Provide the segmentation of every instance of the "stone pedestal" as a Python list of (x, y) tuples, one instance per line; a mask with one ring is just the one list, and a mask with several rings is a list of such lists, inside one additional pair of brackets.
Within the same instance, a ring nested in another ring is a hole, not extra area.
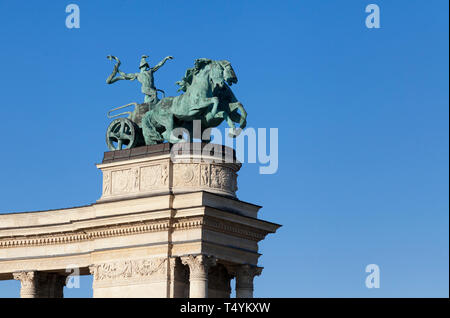
[(235, 160), (232, 149), (220, 146), (214, 148), (205, 144), (202, 149), (200, 144), (190, 144), (186, 146), (187, 151), (184, 155), (181, 148), (176, 154), (172, 153), (168, 144), (161, 144), (105, 153), (103, 163), (96, 166), (103, 172), (103, 193), (98, 202), (104, 202), (172, 193), (173, 194), (205, 191), (227, 197), (236, 198), (237, 184), (237, 172), (242, 165)]
[(235, 276), (237, 297), (253, 297), (253, 277), (260, 274), (258, 244), (267, 234), (275, 232), (281, 225), (258, 219), (259, 206), (239, 200), (237, 196), (237, 173), (242, 165), (233, 159), (233, 150), (221, 146), (205, 148), (202, 144), (196, 148), (204, 151), (172, 154), (168, 144), (163, 144), (105, 153), (103, 162), (97, 166), (103, 173), (102, 195), (96, 203), (87, 206), (58, 210), (0, 215), (0, 279), (20, 279), (22, 286), (21, 297), (61, 297), (63, 284), (55, 273), (64, 273), (67, 268), (78, 268), (82, 275), (93, 274), (93, 297), (229, 297), (231, 292), (230, 280)]

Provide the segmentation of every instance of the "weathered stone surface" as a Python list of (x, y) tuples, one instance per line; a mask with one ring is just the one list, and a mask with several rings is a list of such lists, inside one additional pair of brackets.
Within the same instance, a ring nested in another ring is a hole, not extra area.
[[(81, 275), (94, 274), (94, 297), (229, 297), (229, 278), (236, 274), (228, 268), (245, 264), (255, 267), (259, 259), (258, 244), (267, 234), (276, 232), (280, 225), (257, 219), (257, 213), (260, 207), (234, 198), (235, 184), (223, 176), (214, 181), (213, 170), (234, 175), (237, 169), (236, 163), (207, 163), (203, 162), (173, 163), (168, 154), (164, 154), (135, 159), (114, 161), (99, 165), (103, 172), (103, 195), (97, 203), (87, 206), (56, 210), (0, 215), (0, 279), (17, 279), (21, 281), (23, 297), (62, 297), (62, 289), (67, 269), (78, 268)], [(252, 288), (241, 285), (245, 295), (250, 295)]]
[[(220, 148), (223, 152), (206, 156), (201, 152), (197, 153), (189, 152), (190, 159), (182, 162), (173, 162), (169, 148), (161, 145), (155, 145), (138, 152), (135, 158), (131, 156), (131, 150), (115, 151), (113, 155), (106, 153), (102, 164), (96, 166), (103, 171), (103, 193), (100, 202), (168, 193), (180, 193), (206, 191), (236, 198), (237, 184), (237, 173), (241, 166), (231, 155), (231, 162), (223, 155), (228, 151), (224, 148)], [(129, 159), (124, 161), (123, 158)], [(194, 146), (189, 148), (194, 149)]]

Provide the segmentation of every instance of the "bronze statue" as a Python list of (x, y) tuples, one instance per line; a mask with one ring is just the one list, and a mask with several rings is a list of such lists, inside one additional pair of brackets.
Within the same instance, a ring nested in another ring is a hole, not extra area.
[[(166, 57), (154, 67), (150, 68), (144, 55), (141, 60), (140, 68), (142, 72), (126, 74), (119, 70), (120, 62), (118, 58), (113, 56), (107, 56), (111, 60), (116, 60), (117, 62), (112, 73), (107, 80), (108, 85), (122, 79), (131, 80), (137, 79), (142, 85), (142, 91), (146, 96), (143, 104), (132, 103), (112, 110), (113, 111), (133, 104), (136, 106), (133, 112), (127, 112), (107, 117), (112, 118), (128, 113), (128, 118), (118, 118), (113, 121), (108, 128), (106, 138), (109, 150), (115, 150), (126, 149), (143, 145), (149, 145), (165, 142), (176, 143), (183, 140), (172, 134), (174, 128), (185, 128), (190, 134), (191, 141), (194, 136), (193, 131), (193, 120), (199, 120), (202, 128), (201, 135), (208, 128), (217, 127), (225, 120), (231, 129), (229, 134), (235, 138), (246, 125), (247, 114), (243, 106), (236, 98), (231, 90), (230, 85), (237, 83), (237, 78), (230, 62), (223, 60), (214, 60), (203, 58), (195, 60), (194, 67), (187, 69), (183, 78), (175, 83), (180, 86), (179, 91), (183, 91), (182, 95), (171, 97), (165, 97), (159, 100), (157, 96), (157, 90), (154, 84), (153, 72), (159, 69), (171, 56)], [(235, 129), (235, 123), (239, 123), (239, 128)]]
[[(111, 84), (116, 82), (120, 80), (130, 80), (132, 81), (136, 79), (142, 84), (141, 92), (145, 95), (144, 102), (150, 104), (155, 104), (158, 102), (157, 91), (163, 91), (156, 88), (154, 82), (154, 72), (155, 72), (164, 65), (166, 61), (174, 58), (171, 56), (166, 57), (156, 65), (154, 67), (150, 67), (147, 61), (146, 62), (147, 55), (142, 55), (139, 67), (140, 71), (139, 73), (125, 73), (119, 70), (121, 62), (117, 57), (110, 55), (106, 57), (110, 60), (114, 60), (117, 62), (115, 66), (111, 75), (107, 78), (106, 83)], [(116, 76), (118, 72), (121, 76)]]

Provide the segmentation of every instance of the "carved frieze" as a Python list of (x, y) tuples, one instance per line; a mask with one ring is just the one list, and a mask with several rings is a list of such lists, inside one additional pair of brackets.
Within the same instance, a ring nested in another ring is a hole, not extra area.
[(115, 194), (125, 193), (130, 192), (132, 183), (132, 181), (130, 177), (132, 177), (132, 170), (130, 169), (127, 169), (123, 170), (111, 171), (112, 179), (112, 193)]
[(221, 189), (225, 191), (232, 192), (234, 193), (237, 189), (236, 182), (237, 176), (235, 172), (231, 168), (221, 165), (211, 165), (211, 187)]
[(210, 185), (210, 165), (209, 165), (203, 164), (205, 165), (201, 165), (201, 185), (204, 186), (209, 187)]
[(200, 186), (200, 181), (199, 183), (200, 177), (199, 164), (195, 163), (181, 163), (179, 164), (174, 164), (174, 169), (173, 176), (174, 174), (174, 179), (173, 183), (175, 187), (179, 186), (182, 187), (191, 186), (189, 187), (196, 186)]
[(103, 198), (119, 195), (122, 196), (127, 194), (131, 195), (140, 192), (147, 192), (169, 186), (169, 166), (168, 161), (156, 164), (134, 165), (125, 169), (121, 168), (116, 170), (103, 170)]
[(132, 187), (132, 191), (139, 191), (140, 185), (140, 175), (139, 170), (136, 166), (135, 168), (131, 169), (131, 175)]
[(92, 265), (88, 268), (96, 281), (121, 280), (140, 278), (164, 278), (167, 274), (167, 258), (148, 258), (150, 259), (132, 260), (112, 262)]
[(211, 188), (222, 191), (227, 193), (234, 194), (237, 189), (237, 176), (234, 170), (224, 165), (205, 164), (189, 163), (174, 164), (174, 188), (179, 187), (188, 187)]
[(167, 164), (163, 164), (161, 170), (161, 183), (163, 186), (167, 186), (169, 183), (169, 165)]
[(163, 184), (162, 179), (162, 169), (161, 165), (153, 165), (149, 166), (145, 166), (140, 168), (141, 172), (141, 178), (140, 176), (141, 184), (141, 190), (148, 190), (154, 188), (155, 188), (160, 185)]
[(110, 195), (111, 193), (111, 171), (104, 171), (103, 174), (103, 195)]
[(171, 162), (169, 157), (166, 159), (161, 159), (130, 163), (130, 165), (122, 164), (118, 166), (111, 166), (103, 168), (103, 194), (101, 200), (110, 200), (116, 196), (122, 198), (128, 196), (133, 197), (137, 194), (143, 194), (160, 193), (164, 190), (171, 190), (175, 192), (198, 191), (209, 191), (234, 197), (237, 190), (237, 171), (241, 166), (237, 164), (222, 162), (221, 163), (198, 160), (194, 157), (183, 162)]

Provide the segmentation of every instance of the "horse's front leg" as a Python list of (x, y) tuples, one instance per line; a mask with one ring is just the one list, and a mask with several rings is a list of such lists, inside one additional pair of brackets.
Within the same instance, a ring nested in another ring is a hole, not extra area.
[(219, 98), (217, 97), (213, 97), (209, 99), (212, 104), (211, 110), (206, 114), (206, 118), (205, 119), (208, 124), (212, 119), (214, 119), (218, 111), (219, 102)]
[[(230, 108), (231, 112), (229, 114), (230, 117), (233, 122), (238, 123), (239, 123), (241, 129), (243, 129), (246, 127), (247, 121), (246, 123), (247, 113), (243, 106), (240, 102), (238, 102), (230, 104)], [(238, 113), (237, 110), (241, 110), (241, 114)]]
[(224, 112), (224, 118), (230, 128), (228, 135), (231, 138), (235, 138), (241, 133), (241, 129), (240, 128), (236, 129), (235, 124), (235, 123), (232, 119), (227, 112)]
[(217, 113), (218, 108), (219, 104), (219, 98), (217, 97), (212, 97), (213, 106), (211, 110), (211, 112), (210, 112), (213, 117), (214, 118)]

